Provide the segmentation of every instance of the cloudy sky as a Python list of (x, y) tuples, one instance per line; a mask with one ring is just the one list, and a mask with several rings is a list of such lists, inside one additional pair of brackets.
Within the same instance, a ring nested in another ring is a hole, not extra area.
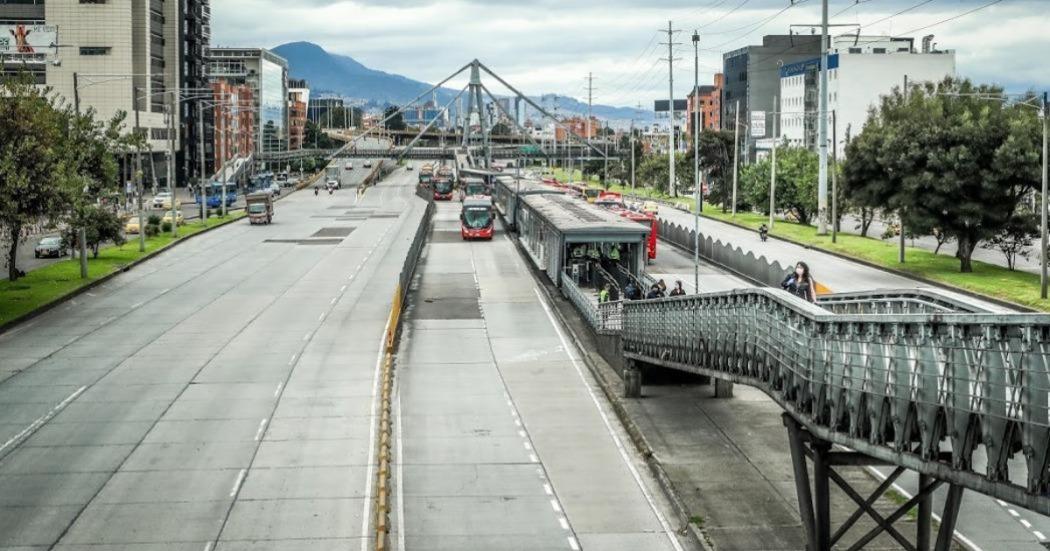
[[(691, 86), (693, 72), (691, 34), (695, 28), (701, 33), (701, 84), (721, 68), (722, 53), (748, 44), (759, 43), (763, 34), (786, 33), (791, 24), (819, 23), (821, 0), (754, 0), (447, 0), (223, 0), (212, 3), (214, 45), (272, 47), (288, 41), (306, 40), (318, 43), (329, 51), (351, 56), (370, 67), (434, 83), (476, 57), (528, 94), (559, 93), (585, 99), (587, 72), (594, 73), (595, 103), (625, 106), (650, 102), (667, 94), (667, 58), (666, 31), (668, 20), (681, 32), (675, 35), (675, 74), (677, 95), (682, 96)], [(1015, 91), (1050, 89), (1050, 0), (829, 0), (833, 23), (863, 25), (862, 33), (915, 36), (934, 34), (939, 48), (956, 49), (958, 73), (976, 80), (997, 83)], [(968, 15), (962, 14), (988, 4), (994, 4)], [(837, 32), (856, 32), (854, 26)]]

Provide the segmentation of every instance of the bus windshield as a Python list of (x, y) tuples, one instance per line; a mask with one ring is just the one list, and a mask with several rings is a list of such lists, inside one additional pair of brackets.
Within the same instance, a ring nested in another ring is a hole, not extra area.
[(485, 195), (486, 187), (482, 184), (468, 184), (465, 191), (466, 195), (470, 196)]
[(583, 190), (586, 197), (591, 199), (595, 199), (601, 194), (601, 190), (594, 188), (587, 188)]
[(464, 210), (464, 224), (471, 229), (479, 229), (487, 227), (492, 223), (492, 217), (491, 210), (487, 208), (468, 208)]
[(451, 193), (452, 189), (452, 182), (448, 181), (438, 181), (435, 185), (435, 190), (439, 193)]

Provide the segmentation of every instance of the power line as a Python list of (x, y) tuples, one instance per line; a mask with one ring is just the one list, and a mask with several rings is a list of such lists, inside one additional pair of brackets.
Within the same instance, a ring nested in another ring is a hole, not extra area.
[(868, 3), (874, 0), (855, 0), (854, 3), (850, 4), (841, 10), (837, 12), (830, 17), (834, 18), (848, 11), (861, 4)]
[(935, 23), (912, 29), (900, 34), (906, 35), (921, 31), (971, 14), (1002, 2), (1005, 0), (994, 0), (981, 6), (948, 18), (939, 21)]
[(717, 18), (707, 23), (698, 26), (697, 29), (701, 29), (707, 27), (720, 21), (731, 15), (737, 11), (745, 5), (751, 1), (749, 0), (743, 0), (742, 2), (732, 9), (724, 13)]
[(885, 21), (913, 10), (932, 2), (934, 0), (923, 0), (923, 1), (897, 12), (893, 14), (871, 22), (860, 25), (858, 31)]
[[(809, 0), (800, 0), (798, 1), (793, 1), (787, 6), (770, 16), (758, 22), (748, 31), (721, 43), (708, 48), (704, 48), (703, 51), (713, 51), (721, 54), (720, 48), (748, 36), (781, 15), (788, 10), (799, 5), (806, 3)], [(714, 33), (705, 33), (708, 34), (716, 34)]]

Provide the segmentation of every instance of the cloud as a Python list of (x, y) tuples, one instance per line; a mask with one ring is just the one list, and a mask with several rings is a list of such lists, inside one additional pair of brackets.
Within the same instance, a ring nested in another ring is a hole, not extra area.
[[(692, 86), (692, 29), (698, 29), (701, 36), (701, 82), (708, 82), (722, 64), (722, 53), (760, 40), (764, 34), (786, 33), (790, 25), (820, 22), (819, 0), (797, 0), (792, 8), (787, 0), (657, 0), (642, 3), (635, 0), (540, 0), (532, 2), (513, 0), (225, 0), (213, 3), (213, 41), (216, 45), (271, 46), (300, 39), (315, 42), (333, 52), (348, 55), (371, 67), (433, 83), (477, 57), (528, 94), (556, 92), (585, 99), (585, 76), (594, 73), (596, 102), (618, 105), (651, 104), (653, 99), (667, 95), (667, 56), (666, 35), (659, 32), (670, 18), (681, 32), (674, 36), (676, 95), (683, 95)], [(830, 12), (839, 14), (833, 22), (862, 24), (864, 34), (899, 33), (918, 28), (914, 35), (935, 34), (939, 47), (957, 50), (958, 73), (983, 82), (997, 82), (1011, 89), (1050, 88), (1050, 74), (1044, 68), (1042, 53), (1050, 49), (1050, 17), (1043, 0), (1010, 0), (954, 21), (925, 29), (921, 28), (982, 5), (988, 0), (938, 0), (896, 16), (892, 15), (916, 4), (915, 0), (879, 0), (857, 4), (852, 0), (832, 0)]]

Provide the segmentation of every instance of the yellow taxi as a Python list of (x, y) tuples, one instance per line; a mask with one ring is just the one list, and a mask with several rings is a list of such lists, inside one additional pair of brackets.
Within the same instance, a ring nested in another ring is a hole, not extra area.
[(658, 203), (654, 201), (645, 201), (642, 206), (641, 209), (642, 212), (654, 215), (658, 213), (659, 207)]
[(138, 216), (132, 216), (125, 222), (124, 231), (127, 234), (138, 234), (141, 230), (141, 226), (140, 221)]
[(181, 211), (171, 211), (167, 211), (163, 217), (160, 223), (171, 223), (173, 219), (173, 212), (174, 212), (174, 219), (177, 225), (184, 225), (185, 221), (183, 215)]

